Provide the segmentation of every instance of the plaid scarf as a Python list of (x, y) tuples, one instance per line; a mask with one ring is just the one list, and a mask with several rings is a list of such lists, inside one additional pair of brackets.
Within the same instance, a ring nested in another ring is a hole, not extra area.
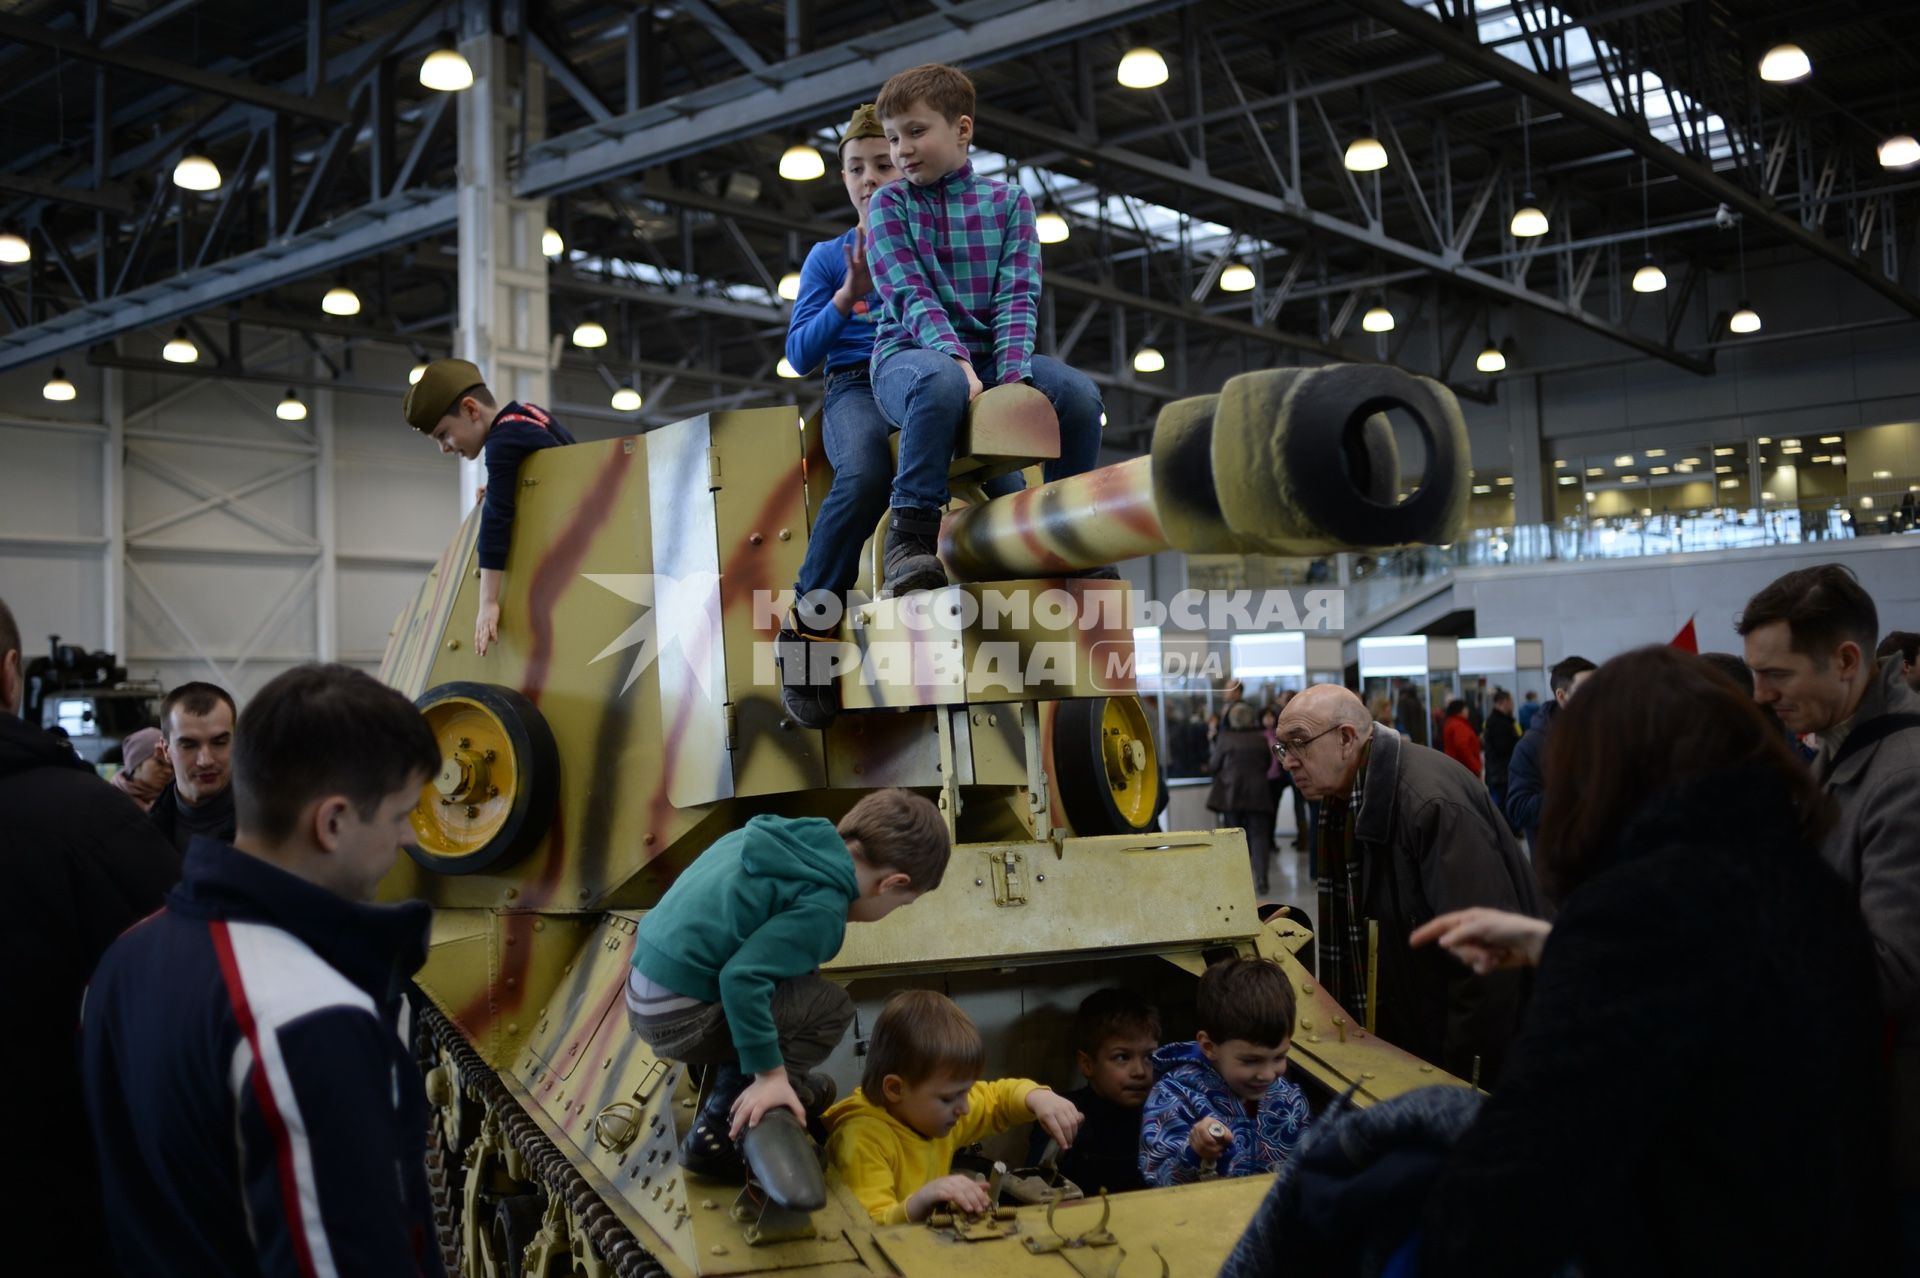
[(1323, 800), (1318, 829), (1319, 880), (1316, 948), (1319, 980), (1356, 1022), (1364, 1022), (1367, 1015), (1366, 930), (1362, 909), (1361, 858), (1355, 851), (1353, 829), (1362, 801), (1372, 742), (1363, 747), (1350, 794), (1344, 798), (1329, 797)]

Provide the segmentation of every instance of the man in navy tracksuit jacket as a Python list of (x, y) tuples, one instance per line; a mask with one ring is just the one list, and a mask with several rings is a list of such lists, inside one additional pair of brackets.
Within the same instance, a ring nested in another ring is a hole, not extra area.
[[(433, 753), (432, 735), (406, 700), (355, 670), (301, 667), (267, 685), (247, 709), (236, 754), (237, 847), (199, 835), (189, 847), (182, 880), (160, 909), (111, 946), (89, 986), (83, 1011), (84, 1084), (115, 1258), (125, 1273), (196, 1275), (439, 1275), (441, 1268), (423, 1164), (429, 1110), (411, 1046), (410, 977), (425, 960), (430, 911), (424, 903), (366, 904), (398, 847), (397, 832)], [(270, 753), (312, 748), (379, 752), (360, 779), (299, 777)], [(293, 833), (274, 838), (275, 806), (294, 810)]]

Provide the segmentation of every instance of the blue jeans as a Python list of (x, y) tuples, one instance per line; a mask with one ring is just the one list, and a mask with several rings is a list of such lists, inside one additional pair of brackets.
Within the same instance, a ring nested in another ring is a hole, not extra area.
[[(888, 419), (903, 431), (890, 501), (893, 507), (941, 509), (948, 500), (947, 480), (957, 435), (968, 405), (966, 378), (957, 361), (943, 353), (908, 349), (883, 360), (874, 371), (873, 396)], [(1097, 459), (1103, 408), (1098, 390), (1085, 375), (1050, 357), (1034, 356), (1031, 366), (1031, 382), (1051, 401), (1060, 425), (1060, 456), (1046, 463), (1043, 476), (1049, 481), (1089, 470)], [(987, 494), (997, 496), (1022, 487), (1017, 475), (986, 484)]]
[(830, 488), (814, 520), (796, 586), (798, 597), (816, 590), (830, 591), (844, 599), (858, 578), (860, 551), (886, 510), (894, 465), (887, 439), (893, 428), (875, 401), (869, 369), (863, 364), (827, 372), (822, 424), (824, 448), (833, 473)]

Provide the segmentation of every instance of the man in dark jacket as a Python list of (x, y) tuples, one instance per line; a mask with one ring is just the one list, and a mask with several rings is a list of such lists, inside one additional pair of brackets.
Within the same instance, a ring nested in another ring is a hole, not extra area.
[(1520, 738), (1520, 731), (1513, 716), (1513, 702), (1510, 692), (1496, 687), (1482, 735), (1484, 770), (1484, 779), (1495, 808), (1504, 815), (1510, 763)]
[(155, 909), (180, 872), (179, 859), (127, 795), (104, 782), (64, 743), (17, 717), (24, 692), (19, 633), (11, 611), (0, 601), (0, 874), (12, 907), (0, 938), (0, 1017), (14, 1046), (0, 1072), (0, 1088), (14, 1098), (10, 1138), (31, 1162), (31, 1173), (17, 1177), (8, 1195), (8, 1217), (23, 1222), (62, 1222), (62, 1228), (26, 1227), (11, 1231), (8, 1268), (19, 1273), (96, 1273), (107, 1269), (91, 1148), (74, 1132), (82, 1097), (76, 1038), (82, 992), (100, 956), (120, 932)]
[(1477, 905), (1536, 915), (1540, 909), (1534, 875), (1478, 779), (1430, 748), (1417, 746), (1372, 720), (1358, 697), (1338, 685), (1317, 685), (1290, 701), (1277, 730), (1285, 767), (1307, 798), (1323, 802), (1319, 833), (1321, 904), (1316, 942), (1322, 982), (1349, 1013), (1372, 1024), (1381, 1037), (1465, 1079), (1489, 1084), (1495, 1079), (1519, 1015), (1522, 986), (1517, 974), (1477, 979), (1456, 963), (1408, 946), (1412, 930), (1441, 913)]
[(1892, 1033), (1890, 1092), (1896, 1182), (1906, 1199), (1911, 1224), (1920, 1218), (1920, 697), (1905, 683), (1902, 657), (1869, 658), (1878, 630), (1877, 608), (1850, 571), (1835, 563), (1787, 573), (1750, 599), (1737, 624), (1759, 704), (1774, 710), (1790, 732), (1819, 734), (1820, 748), (1813, 761), (1814, 774), (1838, 806), (1839, 819), (1822, 847), (1823, 855), (1857, 897), (1876, 954), (1881, 995)]
[(428, 1106), (412, 1050), (408, 979), (425, 959), (429, 911), (423, 903), (368, 904), (410, 833), (409, 813), (440, 758), (432, 733), (409, 701), (360, 672), (338, 665), (296, 667), (261, 689), (242, 718), (233, 764), (239, 831), (234, 845), (196, 837), (166, 908), (123, 936), (106, 954), (88, 992), (82, 1029), (86, 1106), (99, 1159), (112, 1249), (125, 1273), (191, 1275), (309, 1274), (437, 1275), (441, 1268), (423, 1162)]
[(148, 813), (151, 820), (183, 856), (194, 836), (201, 835), (223, 842), (232, 841), (236, 828), (231, 779), (231, 757), (236, 716), (235, 702), (225, 690), (207, 682), (188, 682), (168, 692), (161, 707), (161, 751), (173, 768), (173, 783), (164, 790)]
[(1242, 700), (1228, 706), (1222, 731), (1217, 735), (1209, 757), (1208, 770), (1215, 778), (1209, 793), (1208, 809), (1222, 814), (1226, 825), (1243, 828), (1257, 893), (1269, 892), (1269, 871), (1273, 850), (1273, 833), (1277, 808), (1267, 778), (1271, 752), (1252, 707)]
[(1597, 668), (1594, 663), (1580, 656), (1569, 656), (1553, 667), (1550, 673), (1550, 685), (1555, 700), (1544, 706), (1515, 747), (1510, 761), (1504, 812), (1511, 826), (1526, 836), (1530, 852), (1537, 840), (1544, 791), (1546, 752), (1555, 714), (1564, 706), (1582, 681)]

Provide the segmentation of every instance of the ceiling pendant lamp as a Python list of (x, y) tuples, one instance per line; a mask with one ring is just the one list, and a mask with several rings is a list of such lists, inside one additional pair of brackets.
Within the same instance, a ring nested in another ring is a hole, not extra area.
[(1134, 371), (1140, 373), (1157, 373), (1165, 370), (1166, 364), (1164, 356), (1157, 348), (1151, 345), (1143, 345), (1134, 354), (1132, 364)]
[(1542, 236), (1548, 233), (1550, 225), (1547, 215), (1538, 205), (1532, 192), (1528, 191), (1523, 195), (1520, 207), (1515, 210), (1510, 222), (1510, 232), (1517, 238), (1530, 238)]
[(1729, 319), (1729, 330), (1736, 334), (1748, 334), (1759, 331), (1763, 327), (1759, 314), (1744, 300)]
[(177, 163), (172, 174), (174, 184), (183, 189), (198, 192), (207, 192), (218, 190), (222, 184), (222, 176), (218, 168), (198, 144), (191, 146)]
[(1391, 311), (1382, 302), (1369, 309), (1362, 318), (1362, 328), (1365, 332), (1378, 334), (1393, 331), (1396, 321)]
[(1784, 42), (1771, 47), (1763, 57), (1759, 65), (1759, 74), (1762, 80), (1771, 83), (1793, 83), (1811, 76), (1812, 68), (1808, 55), (1798, 46), (1789, 42)]
[(0, 232), (0, 264), (12, 264), (28, 262), (32, 256), (29, 242), (22, 236), (14, 232)]
[(612, 393), (610, 404), (614, 410), (622, 412), (636, 412), (641, 409), (643, 402), (641, 395), (633, 386), (623, 384)]
[(1668, 282), (1663, 270), (1649, 259), (1636, 270), (1631, 282), (1631, 287), (1634, 292), (1644, 294), (1657, 293), (1666, 290)]
[(1476, 358), (1476, 370), (1484, 374), (1492, 374), (1506, 371), (1507, 361), (1505, 354), (1490, 340)]
[(428, 367), (425, 362), (418, 362), (411, 368), (408, 376), (409, 384), (416, 385), (424, 375)]
[(802, 376), (789, 360), (783, 356), (777, 362), (775, 372), (780, 378), (789, 379), (797, 379)]
[(1235, 262), (1226, 266), (1219, 277), (1219, 286), (1223, 291), (1237, 293), (1251, 291), (1256, 283), (1254, 272), (1247, 264)]
[(162, 350), (162, 356), (165, 361), (178, 364), (191, 364), (198, 361), (200, 353), (183, 326), (177, 328)]
[(471, 65), (454, 46), (450, 36), (423, 61), (418, 80), (424, 87), (442, 92), (458, 92), (470, 88), (474, 81)]
[(1876, 151), (1879, 164), (1885, 169), (1904, 169), (1920, 164), (1920, 140), (1911, 134), (1902, 133), (1889, 136), (1878, 144)]
[(357, 293), (343, 281), (335, 284), (322, 299), (321, 308), (325, 314), (341, 317), (348, 317), (360, 314), (361, 302)]
[(53, 370), (50, 378), (43, 386), (43, 398), (49, 401), (60, 402), (73, 401), (76, 396), (76, 387), (66, 376), (63, 369), (57, 366)]
[(1364, 135), (1353, 140), (1346, 148), (1343, 157), (1343, 165), (1347, 170), (1355, 172), (1372, 172), (1386, 168), (1389, 162), (1388, 155), (1382, 143), (1374, 136)]
[(276, 418), (287, 421), (300, 421), (306, 419), (308, 412), (306, 405), (298, 398), (293, 389), (289, 388), (283, 398), (276, 407)]
[(822, 177), (825, 172), (824, 160), (816, 148), (804, 142), (796, 142), (782, 154), (778, 167), (779, 176), (790, 181), (810, 181)]
[(558, 230), (549, 226), (542, 232), (541, 251), (543, 256), (549, 259), (557, 259), (564, 254), (566, 247), (564, 239)]
[(777, 292), (780, 297), (789, 301), (797, 300), (801, 286), (801, 278), (799, 272), (789, 271), (780, 278), (777, 285)]
[(1065, 217), (1053, 208), (1046, 208), (1037, 214), (1035, 225), (1036, 237), (1041, 244), (1050, 244), (1063, 242), (1070, 237), (1070, 227)]
[(608, 336), (604, 327), (597, 320), (587, 319), (578, 323), (572, 334), (572, 341), (575, 346), (585, 349), (595, 349), (608, 345)]
[(1165, 83), (1168, 78), (1168, 68), (1164, 57), (1155, 49), (1145, 46), (1138, 46), (1128, 50), (1121, 59), (1117, 69), (1117, 82), (1123, 87), (1140, 90), (1153, 88)]

